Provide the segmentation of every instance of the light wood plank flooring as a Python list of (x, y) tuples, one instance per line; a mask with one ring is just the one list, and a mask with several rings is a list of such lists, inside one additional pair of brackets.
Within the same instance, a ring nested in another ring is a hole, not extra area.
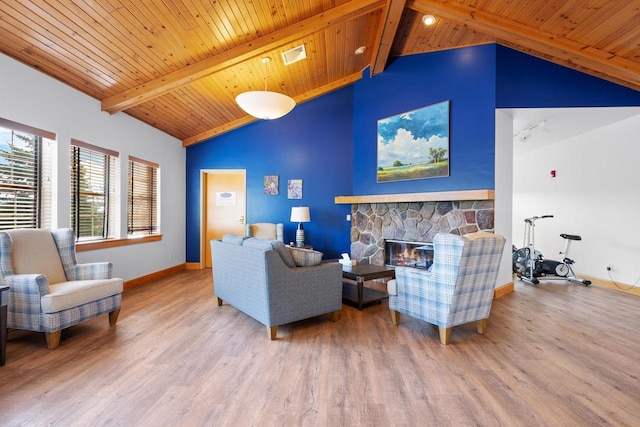
[(639, 426), (640, 418), (640, 298), (602, 288), (552, 282), (535, 286), (516, 283), (516, 292), (495, 300), (486, 335), (477, 335), (474, 323), (453, 329), (450, 346), (440, 345), (437, 328), (403, 315), (399, 327), (392, 326), (386, 302), (361, 311), (344, 305), (341, 321), (333, 324), (327, 315), (278, 328), (278, 340), (268, 341), (265, 327), (228, 305), (218, 307), (212, 290), (210, 270), (188, 271), (125, 292), (118, 325), (109, 328), (107, 315), (63, 331), (60, 348), (49, 352), (43, 335), (13, 330), (9, 334), (6, 366), (0, 368), (0, 425), (8, 426), (432, 426)]

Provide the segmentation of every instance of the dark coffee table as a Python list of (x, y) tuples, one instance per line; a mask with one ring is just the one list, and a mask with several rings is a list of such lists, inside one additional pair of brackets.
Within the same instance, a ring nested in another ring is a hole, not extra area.
[(355, 306), (360, 310), (365, 306), (381, 302), (383, 299), (388, 298), (388, 293), (365, 287), (364, 282), (370, 280), (381, 278), (395, 278), (395, 269), (383, 266), (367, 264), (357, 264), (352, 266), (342, 265), (343, 273), (343, 278), (354, 280), (356, 285), (347, 282), (343, 282), (343, 302)]

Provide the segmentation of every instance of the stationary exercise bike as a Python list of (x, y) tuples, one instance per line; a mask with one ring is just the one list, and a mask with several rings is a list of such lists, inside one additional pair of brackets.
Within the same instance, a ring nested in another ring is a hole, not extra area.
[(521, 280), (535, 285), (539, 283), (538, 277), (542, 277), (545, 280), (565, 280), (582, 284), (586, 286), (590, 285), (591, 281), (576, 277), (572, 267), (574, 261), (568, 257), (569, 248), (571, 241), (580, 241), (582, 236), (566, 234), (559, 234), (566, 241), (564, 250), (559, 254), (563, 256), (563, 261), (544, 259), (542, 254), (535, 249), (534, 229), (536, 219), (553, 218), (553, 215), (544, 215), (525, 219), (525, 227), (523, 247), (519, 249), (515, 249), (512, 254), (513, 266), (513, 271)]

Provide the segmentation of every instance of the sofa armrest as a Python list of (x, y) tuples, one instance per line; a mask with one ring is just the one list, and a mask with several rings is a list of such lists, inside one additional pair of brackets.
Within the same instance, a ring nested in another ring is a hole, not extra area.
[(66, 272), (68, 280), (85, 280), (108, 279), (112, 278), (113, 265), (109, 262), (96, 262), (94, 263), (77, 264)]
[(288, 323), (326, 313), (341, 310), (342, 306), (342, 266), (337, 263), (326, 263), (315, 266), (301, 267), (287, 267), (275, 251), (266, 252), (268, 267), (268, 296), (269, 316), (271, 325), (276, 325)]
[(285, 269), (278, 269), (276, 276), (271, 278), (277, 278), (281, 287), (286, 288), (293, 286), (303, 286), (314, 289), (322, 289), (334, 287), (339, 287), (335, 284), (338, 283), (341, 291), (342, 287), (342, 266), (337, 263), (323, 263), (315, 266), (297, 267), (287, 267), (285, 264)]

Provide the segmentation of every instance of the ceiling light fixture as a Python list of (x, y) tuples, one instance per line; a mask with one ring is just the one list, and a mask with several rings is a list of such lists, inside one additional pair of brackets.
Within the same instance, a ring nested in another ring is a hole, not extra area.
[(250, 91), (239, 94), (236, 98), (237, 104), (247, 113), (259, 119), (270, 120), (279, 118), (289, 113), (295, 107), (296, 103), (292, 98), (280, 93), (268, 91), (267, 86), (268, 71), (267, 69), (270, 58), (266, 57), (261, 60), (265, 65), (265, 87), (264, 91)]
[(426, 26), (430, 26), (436, 23), (436, 19), (433, 15), (427, 14), (422, 17), (422, 21)]
[(355, 54), (358, 55), (362, 55), (366, 50), (366, 46), (360, 46), (355, 50)]
[(529, 140), (532, 136), (532, 132), (539, 129), (546, 134), (550, 133), (548, 129), (545, 128), (546, 124), (546, 119), (536, 124), (531, 125), (521, 130), (512, 136), (514, 139), (518, 138), (520, 142), (525, 142)]

